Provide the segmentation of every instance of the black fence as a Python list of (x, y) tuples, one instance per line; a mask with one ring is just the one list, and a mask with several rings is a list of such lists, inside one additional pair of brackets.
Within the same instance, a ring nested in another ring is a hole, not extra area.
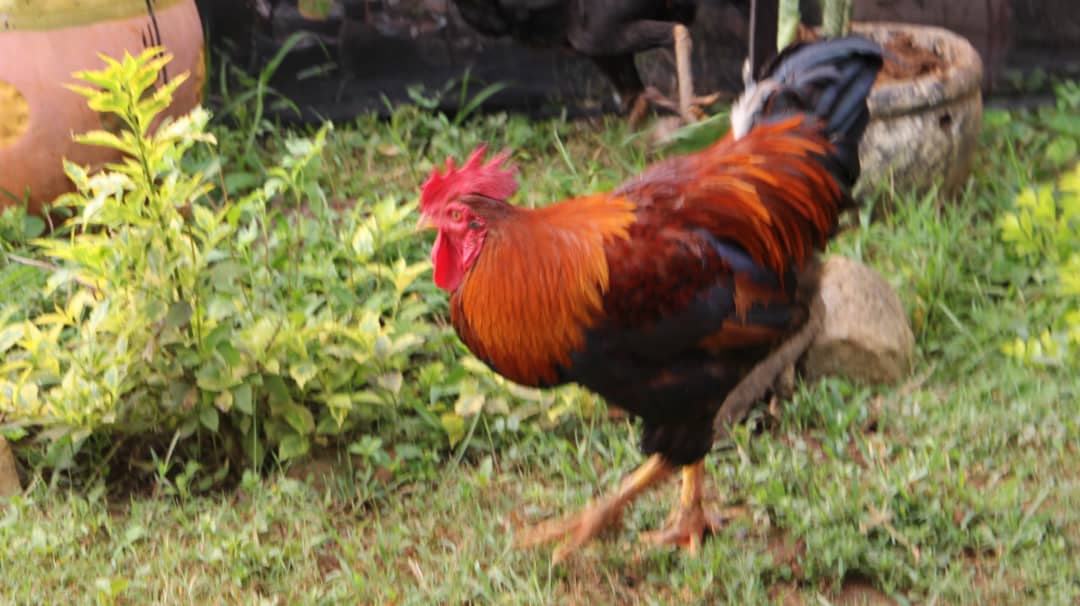
[[(548, 115), (565, 111), (572, 115), (587, 115), (615, 109), (610, 85), (589, 60), (560, 49), (529, 46), (508, 38), (483, 37), (464, 22), (452, 0), (320, 0), (298, 7), (298, 0), (199, 0), (212, 44), (252, 74), (264, 68), (287, 40), (298, 32), (307, 32), (274, 74), (274, 86), (302, 108), (303, 117), (286, 111), (281, 118), (344, 120), (366, 111), (386, 112), (389, 105), (410, 100), (409, 88), (421, 84), (429, 98), (452, 82), (466, 82), (471, 92), (493, 82), (506, 82), (508, 87), (490, 99), (484, 107)], [(991, 102), (1028, 102), (1046, 99), (1055, 78), (1080, 78), (1080, 2), (1076, 0), (856, 0), (856, 21), (898, 21), (943, 26), (968, 38), (981, 54), (986, 70), (984, 89)], [(741, 87), (741, 66), (749, 48), (751, 0), (698, 0), (698, 12), (692, 28), (695, 86), (699, 92), (736, 91)], [(672, 52), (656, 50), (638, 55), (638, 65), (646, 81), (668, 92), (675, 86)], [(457, 90), (441, 97), (440, 106), (449, 112), (456, 111), (460, 97)], [(813, 0), (803, 0), (805, 21), (814, 24), (818, 12)]]

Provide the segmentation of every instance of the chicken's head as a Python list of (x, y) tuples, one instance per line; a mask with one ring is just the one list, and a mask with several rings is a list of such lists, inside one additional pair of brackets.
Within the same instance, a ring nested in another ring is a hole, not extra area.
[(434, 267), (434, 280), (439, 287), (451, 291), (456, 289), (479, 254), (486, 236), (490, 213), (485, 211), (493, 205), (504, 204), (518, 189), (514, 167), (502, 167), (509, 155), (505, 152), (497, 154), (484, 163), (485, 146), (480, 145), (460, 168), (456, 168), (454, 158), (448, 158), (442, 173), (436, 168), (422, 187), (420, 203), (421, 217), (417, 227), (438, 229), (438, 233), (431, 256)]

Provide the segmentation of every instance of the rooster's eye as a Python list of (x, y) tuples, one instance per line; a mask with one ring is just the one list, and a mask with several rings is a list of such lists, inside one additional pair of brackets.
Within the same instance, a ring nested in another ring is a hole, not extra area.
[(462, 212), (459, 210), (455, 210), (451, 211), (450, 216), (453, 221), (460, 221), (462, 218)]

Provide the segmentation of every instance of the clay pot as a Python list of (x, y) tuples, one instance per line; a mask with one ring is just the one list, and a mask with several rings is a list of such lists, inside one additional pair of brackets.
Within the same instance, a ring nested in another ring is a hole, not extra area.
[(879, 79), (872, 90), (868, 102), (871, 120), (860, 148), (862, 176), (855, 190), (866, 191), (886, 182), (899, 190), (925, 191), (940, 182), (944, 193), (953, 193), (963, 186), (970, 172), (971, 162), (981, 129), (983, 65), (979, 55), (966, 39), (945, 29), (929, 26), (879, 22), (853, 24), (853, 30), (884, 44), (893, 35), (908, 35), (915, 46), (927, 49), (942, 60), (941, 69), (906, 79)]
[(37, 214), (41, 205), (72, 189), (62, 169), (63, 158), (95, 168), (118, 159), (118, 152), (74, 143), (72, 134), (102, 128), (101, 116), (86, 106), (85, 99), (62, 86), (73, 82), (72, 71), (101, 68), (100, 53), (115, 57), (141, 52), (146, 46), (162, 45), (175, 56), (163, 78), (190, 71), (190, 78), (176, 92), (169, 114), (182, 115), (201, 103), (205, 72), (203, 35), (195, 0), (158, 0), (152, 3), (141, 0), (54, 0), (36, 11), (25, 8), (36, 3), (19, 2), (0, 15), (0, 208), (16, 203), (5, 191), (21, 202), (29, 189), (29, 211)]

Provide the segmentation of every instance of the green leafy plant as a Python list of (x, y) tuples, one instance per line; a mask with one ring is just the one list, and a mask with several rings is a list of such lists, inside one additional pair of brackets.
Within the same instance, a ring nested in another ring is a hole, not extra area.
[[(207, 486), (225, 467), (262, 466), (271, 452), (279, 462), (306, 455), (316, 446), (353, 443), (352, 451), (373, 461), (388, 462), (391, 450), (397, 458), (430, 458), (450, 444), (460, 457), (472, 442), (481, 419), (499, 417), (484, 435), (516, 431), (522, 421), (551, 422), (586, 401), (571, 390), (542, 393), (509, 385), (469, 356), (445, 323), (431, 321), (445, 312), (445, 296), (421, 276), (431, 267), (413, 232), (415, 204), (392, 192), (347, 203), (329, 200), (319, 180), (330, 125), (308, 136), (269, 140), (277, 159), (256, 159), (267, 169), (258, 177), (247, 166), (239, 179), (214, 152), (217, 139), (206, 131), (210, 115), (202, 108), (176, 120), (160, 119), (182, 77), (154, 86), (169, 56), (153, 49), (75, 76), (87, 85), (73, 86), (96, 111), (115, 114), (122, 127), (115, 132), (95, 131), (79, 137), (80, 142), (117, 149), (122, 158), (95, 175), (69, 161), (64, 168), (78, 190), (58, 201), (77, 212), (65, 236), (31, 240), (33, 261), (52, 270), (42, 291), (50, 303), (46, 312), (30, 314), (12, 303), (0, 312), (0, 429), (17, 438), (32, 433), (45, 448), (37, 460), (44, 468), (66, 468), (94, 435), (113, 454), (133, 435), (157, 447), (144, 457), (145, 466), (176, 493)], [(458, 129), (441, 117), (428, 143), (441, 148)], [(193, 452), (205, 437), (226, 466), (216, 465), (208, 452)], [(246, 139), (229, 144), (250, 155)]]
[(465, 123), (486, 101), (509, 86), (509, 82), (497, 82), (485, 85), (473, 95), (469, 97), (469, 89), (472, 82), (471, 71), (467, 68), (460, 78), (453, 78), (448, 81), (439, 89), (432, 92), (426, 92), (422, 85), (415, 85), (408, 88), (407, 93), (411, 100), (418, 106), (431, 111), (436, 110), (445, 98), (453, 94), (456, 88), (458, 95), (457, 104), (458, 110), (449, 122), (453, 127), (458, 127)]
[(9, 252), (24, 245), (30, 240), (41, 235), (44, 231), (46, 226), (45, 221), (39, 217), (27, 214), (26, 205), (19, 200), (16, 204), (0, 209), (0, 251)]
[[(854, 0), (821, 0), (822, 10), (822, 32), (825, 37), (835, 37), (842, 36), (850, 32), (854, 11)], [(779, 0), (778, 37), (778, 48), (783, 49), (796, 39), (798, 26), (801, 20), (800, 0)]]
[(823, 8), (822, 12), (823, 22), (823, 31), (827, 37), (841, 36), (850, 32), (852, 19), (854, 14), (854, 0), (822, 0)]
[(1076, 166), (1055, 183), (1043, 184), (1025, 189), (1015, 199), (1013, 211), (1005, 214), (999, 222), (1001, 239), (1010, 245), (1012, 255), (1030, 269), (1031, 279), (1040, 288), (1032, 303), (1038, 319), (1049, 316), (1049, 320), (1041, 326), (1023, 328), (1020, 335), (1002, 347), (1006, 353), (1034, 364), (1080, 366), (1080, 164)]
[(27, 321), (4, 324), (0, 330), (0, 408), (11, 425), (48, 427), (52, 445), (45, 463), (62, 468), (92, 431), (112, 430), (121, 436), (165, 429), (187, 437), (200, 428), (220, 436), (225, 449), (244, 453), (249, 461), (260, 463), (268, 446), (283, 460), (306, 453), (314, 440), (382, 416), (376, 410), (398, 405), (406, 362), (431, 329), (416, 320), (428, 309), (407, 294), (427, 264), (380, 253), (411, 231), (403, 224), (412, 207), (384, 199), (367, 212), (346, 212), (339, 226), (352, 236), (340, 243), (325, 236), (297, 210), (302, 201), (317, 207), (311, 213), (330, 213), (317, 188), (305, 179), (306, 171), (319, 158), (327, 128), (310, 139), (290, 140), (283, 158), (260, 189), (231, 204), (215, 205), (210, 197), (212, 171), (188, 173), (181, 169), (182, 156), (195, 145), (215, 142), (205, 129), (209, 116), (203, 109), (151, 128), (183, 77), (152, 89), (169, 56), (150, 49), (139, 56), (107, 61), (105, 69), (76, 74), (87, 86), (74, 87), (96, 111), (115, 114), (125, 127), (117, 134), (98, 130), (79, 137), (80, 142), (119, 149), (124, 158), (95, 176), (71, 162), (64, 167), (79, 191), (59, 201), (77, 209), (76, 227), (68, 238), (35, 240), (34, 244), (60, 268), (50, 278), (46, 290), (59, 294), (55, 309)]
[(1080, 81), (1063, 81), (1054, 84), (1055, 102), (1032, 110), (1013, 112), (995, 109), (986, 110), (983, 119), (991, 136), (988, 145), (1014, 150), (1014, 162), (1022, 161), (1031, 171), (1037, 180), (1056, 176), (1073, 164), (1080, 153), (1080, 119), (1076, 118), (1080, 110)]

